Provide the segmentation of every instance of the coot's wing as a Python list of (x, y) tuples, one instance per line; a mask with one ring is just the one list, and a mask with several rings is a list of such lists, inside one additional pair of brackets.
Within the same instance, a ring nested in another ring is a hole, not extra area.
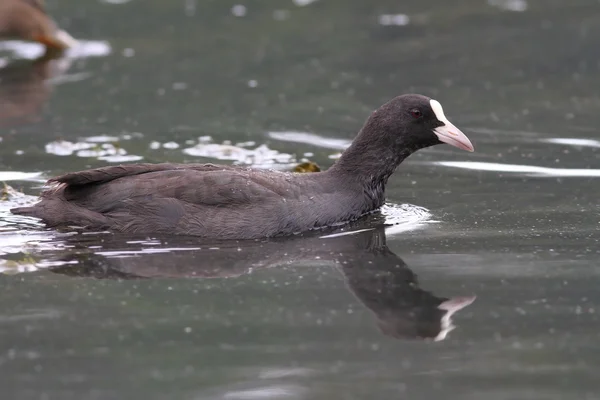
[(105, 213), (120, 208), (126, 203), (146, 202), (158, 199), (172, 199), (195, 205), (226, 207), (238, 204), (252, 204), (283, 196), (294, 197), (300, 189), (287, 181), (289, 174), (228, 166), (218, 166), (211, 164), (167, 164), (134, 164), (93, 169), (66, 174), (50, 179), (49, 183), (54, 185), (41, 194), (42, 200), (60, 200), (94, 212)]
[(163, 163), (157, 164), (143, 163), (103, 167), (74, 172), (51, 178), (48, 182), (49, 184), (56, 183), (62, 183), (68, 185), (82, 185), (108, 182), (120, 178), (153, 172), (176, 170), (185, 170), (208, 171), (231, 169), (237, 169), (237, 167), (224, 165), (204, 164), (185, 164)]
[[(285, 201), (303, 196), (302, 185), (294, 185), (295, 179), (289, 179), (292, 174), (207, 164), (133, 164), (82, 171), (64, 175), (51, 180), (55, 185), (42, 193), (42, 201), (30, 207), (24, 207), (10, 210), (16, 214), (33, 216), (42, 219), (49, 227), (70, 226), (85, 226), (91, 229), (113, 228), (117, 230), (130, 232), (143, 231), (151, 232), (166, 231), (177, 233), (183, 232), (204, 235), (224, 227), (238, 226), (240, 233), (246, 236), (255, 235), (249, 230), (258, 221), (272, 215), (274, 206), (284, 207), (290, 204)], [(272, 225), (266, 224), (261, 230), (276, 229)], [(228, 221), (235, 218), (239, 221), (235, 223)], [(228, 235), (239, 234), (232, 231)], [(215, 236), (221, 237), (224, 233)]]

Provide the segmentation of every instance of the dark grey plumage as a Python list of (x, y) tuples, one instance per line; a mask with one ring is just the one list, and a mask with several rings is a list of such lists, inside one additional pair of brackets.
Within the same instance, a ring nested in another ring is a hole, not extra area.
[(441, 143), (433, 130), (445, 124), (438, 119), (428, 97), (417, 95), (404, 95), (393, 99), (372, 113), (354, 141), (337, 162), (327, 171), (308, 174), (291, 173), (213, 164), (132, 164), (94, 169), (66, 174), (49, 180), (53, 186), (41, 194), (41, 201), (33, 206), (13, 209), (12, 213), (32, 216), (42, 219), (48, 227), (69, 227), (76, 226), (94, 230), (105, 229), (122, 232), (176, 234), (228, 239), (249, 239), (293, 234), (312, 229), (344, 223), (358, 218), (377, 209), (384, 203), (386, 181), (401, 162), (416, 150)]

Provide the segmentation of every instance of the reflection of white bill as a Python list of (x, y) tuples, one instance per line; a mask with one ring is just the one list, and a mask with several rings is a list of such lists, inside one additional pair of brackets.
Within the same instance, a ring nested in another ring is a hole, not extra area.
[(471, 296), (467, 297), (458, 297), (452, 298), (444, 302), (437, 307), (441, 310), (445, 310), (448, 312), (441, 318), (441, 329), (439, 335), (433, 340), (438, 341), (444, 340), (449, 332), (450, 332), (457, 327), (452, 324), (451, 318), (453, 314), (457, 312), (471, 304), (476, 300), (476, 296)]

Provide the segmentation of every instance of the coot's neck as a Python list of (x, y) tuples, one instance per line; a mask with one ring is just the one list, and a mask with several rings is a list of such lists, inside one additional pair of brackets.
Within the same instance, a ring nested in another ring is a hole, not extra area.
[(374, 112), (367, 121), (355, 139), (338, 160), (329, 170), (333, 174), (345, 179), (356, 181), (366, 188), (373, 190), (381, 190), (382, 194), (388, 179), (400, 163), (416, 150), (414, 144), (408, 142), (407, 137), (404, 132), (389, 132), (390, 128), (385, 118), (379, 118), (378, 112)]

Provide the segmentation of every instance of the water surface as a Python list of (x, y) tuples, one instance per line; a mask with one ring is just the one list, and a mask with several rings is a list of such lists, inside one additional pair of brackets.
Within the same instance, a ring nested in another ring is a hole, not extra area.
[[(67, 0), (49, 6), (58, 23), (83, 43), (60, 60), (40, 60), (37, 46), (13, 41), (0, 45), (0, 179), (25, 194), (6, 192), (0, 205), (0, 337), (0, 384), (8, 399), (370, 399), (374, 398), (455, 399), (597, 399), (598, 395), (598, 261), (600, 112), (599, 79), (600, 14), (598, 1), (486, 0), (399, 2), (395, 1), (345, 2), (340, 0), (227, 2), (217, 1), (104, 1), (83, 3)], [(384, 213), (339, 231), (314, 233), (289, 240), (221, 243), (170, 237), (126, 237), (103, 233), (76, 235), (44, 231), (35, 221), (9, 215), (9, 206), (33, 201), (45, 179), (70, 170), (127, 162), (223, 162), (286, 170), (308, 158), (327, 168), (350, 142), (370, 111), (395, 95), (413, 91), (431, 96), (443, 103), (447, 117), (473, 139), (475, 154), (440, 145), (411, 156), (390, 180)], [(440, 304), (455, 312), (450, 319)]]

